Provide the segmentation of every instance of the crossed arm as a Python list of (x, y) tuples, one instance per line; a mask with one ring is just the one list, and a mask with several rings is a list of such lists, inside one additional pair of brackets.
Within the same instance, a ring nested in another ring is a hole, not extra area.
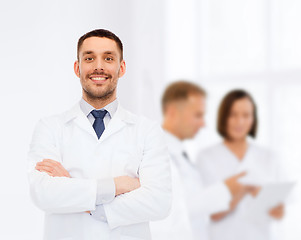
[[(51, 159), (43, 159), (43, 161), (37, 163), (35, 169), (41, 172), (44, 172), (53, 177), (66, 177), (71, 178), (71, 177), (68, 171), (63, 167), (61, 163)], [(140, 182), (138, 178), (135, 178), (127, 176), (120, 176), (113, 179), (115, 187), (115, 197), (122, 194), (132, 191), (140, 187)], [(90, 211), (85, 211), (90, 214), (92, 212)]]
[[(41, 172), (44, 172), (53, 177), (66, 177), (71, 178), (71, 177), (68, 171), (63, 167), (61, 163), (51, 159), (43, 159), (43, 161), (37, 163), (35, 169)], [(114, 178), (115, 190), (115, 196), (129, 192), (134, 190), (140, 187), (140, 182), (138, 178), (134, 178), (127, 176), (120, 176)]]
[(56, 139), (61, 132), (56, 122), (46, 119), (38, 123), (34, 132), (28, 156), (29, 162), (29, 169), (28, 175), (31, 194), (33, 200), (36, 205), (45, 212), (57, 214), (76, 213), (90, 211), (94, 211), (97, 204), (102, 204), (104, 209), (108, 224), (111, 229), (121, 226), (151, 221), (162, 219), (168, 215), (171, 204), (171, 193), (170, 170), (168, 152), (164, 140), (164, 136), (158, 125), (154, 125), (145, 130), (144, 149), (143, 157), (139, 167), (139, 179), (134, 179), (127, 176), (121, 176), (110, 180), (111, 184), (115, 186), (115, 198), (114, 193), (108, 198), (101, 199), (101, 203), (97, 202), (98, 186), (98, 180), (86, 178), (72, 178), (66, 169), (62, 166), (61, 155), (57, 145)]

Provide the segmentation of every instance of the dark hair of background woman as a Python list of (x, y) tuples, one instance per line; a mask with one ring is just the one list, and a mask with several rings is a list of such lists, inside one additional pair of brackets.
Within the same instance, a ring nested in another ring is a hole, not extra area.
[(257, 131), (258, 122), (257, 113), (257, 108), (255, 103), (251, 95), (247, 92), (243, 90), (237, 89), (238, 90), (233, 90), (226, 95), (223, 99), (221, 103), (218, 111), (217, 130), (220, 135), (224, 138), (228, 138), (227, 133), (227, 121), (230, 115), (230, 112), (233, 105), (235, 101), (245, 98), (249, 99), (251, 102), (253, 106), (253, 124), (248, 134), (250, 136), (254, 138), (256, 137)]

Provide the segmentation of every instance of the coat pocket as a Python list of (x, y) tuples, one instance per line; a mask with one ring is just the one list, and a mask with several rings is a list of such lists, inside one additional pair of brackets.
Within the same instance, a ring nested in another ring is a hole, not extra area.
[(133, 177), (139, 177), (139, 170), (143, 155), (142, 151), (140, 150), (138, 146), (130, 144), (126, 144), (128, 145), (123, 146), (114, 152), (113, 156), (111, 157), (113, 158), (112, 165), (113, 175), (116, 176), (120, 176), (125, 175)]

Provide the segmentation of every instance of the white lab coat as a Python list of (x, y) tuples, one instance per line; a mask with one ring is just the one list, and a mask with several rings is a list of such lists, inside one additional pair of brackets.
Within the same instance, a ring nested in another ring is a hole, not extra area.
[[(79, 103), (72, 109), (62, 114), (42, 119), (36, 126), (30, 147), (29, 156), (29, 179), (31, 195), (36, 205), (45, 212), (45, 230), (44, 239), (49, 240), (120, 240), (151, 239), (148, 221), (161, 219), (167, 216), (171, 205), (171, 191), (169, 157), (162, 130), (159, 126), (144, 118), (131, 114), (119, 106), (99, 141), (91, 124), (80, 108)], [(86, 212), (95, 209), (97, 185), (97, 179), (109, 178), (124, 175), (140, 178), (141, 187), (131, 192), (118, 196), (112, 202), (103, 204), (107, 219), (107, 223), (96, 220)], [(72, 178), (60, 177), (53, 177), (34, 169), (37, 162), (45, 158), (49, 158), (61, 162), (70, 174)]]
[(154, 222), (151, 222), (151, 231), (153, 236), (153, 240), (164, 240), (168, 239), (177, 240), (193, 240), (197, 239), (204, 240), (208, 239), (207, 225), (209, 220), (206, 216), (212, 212), (221, 211), (228, 209), (231, 199), (231, 195), (225, 184), (222, 182), (204, 188), (200, 174), (195, 166), (187, 159), (183, 156), (184, 148), (182, 142), (170, 133), (166, 132), (166, 139), (171, 157), (172, 181), (173, 201), (170, 215), (166, 219)]
[[(246, 170), (253, 173), (268, 181), (277, 181), (280, 175), (278, 163), (271, 153), (271, 152), (252, 143), (249, 143), (248, 149), (242, 161), (239, 161), (237, 157), (222, 143), (216, 145), (200, 152), (197, 159), (197, 164), (203, 178), (204, 184), (210, 185)], [(271, 220), (266, 222), (258, 221), (258, 224), (256, 221), (247, 219), (244, 214), (253, 200), (252, 195), (246, 195), (233, 212), (220, 221), (216, 222), (211, 222), (209, 229), (210, 235), (210, 240), (267, 240), (271, 239)]]

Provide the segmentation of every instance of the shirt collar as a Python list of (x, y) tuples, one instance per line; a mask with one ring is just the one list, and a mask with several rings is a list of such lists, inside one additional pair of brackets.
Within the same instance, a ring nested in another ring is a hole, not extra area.
[(166, 130), (165, 129), (165, 134), (168, 147), (170, 152), (176, 155), (182, 154), (184, 152), (184, 148), (183, 141), (182, 141), (174, 135)]
[[(118, 101), (116, 98), (115, 100), (104, 107), (100, 109), (96, 109), (97, 110), (107, 110), (111, 118), (113, 117), (117, 110), (118, 105)], [(80, 107), (83, 113), (88, 117), (88, 116), (91, 112), (91, 111), (95, 109), (95, 108), (92, 106), (82, 98), (81, 97), (80, 103)]]

